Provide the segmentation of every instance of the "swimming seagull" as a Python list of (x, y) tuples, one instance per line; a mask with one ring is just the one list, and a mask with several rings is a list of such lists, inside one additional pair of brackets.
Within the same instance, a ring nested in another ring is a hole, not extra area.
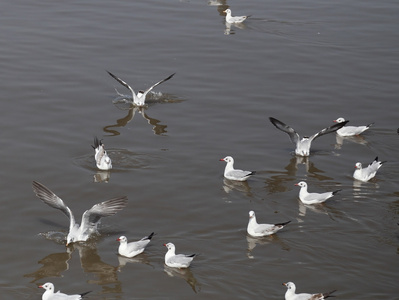
[(122, 236), (117, 239), (120, 243), (118, 250), (119, 255), (126, 257), (131, 258), (140, 254), (144, 251), (146, 247), (149, 243), (154, 234), (154, 232), (153, 231), (150, 235), (146, 236), (141, 239), (137, 241), (128, 243), (126, 237)]
[(43, 294), (42, 296), (42, 300), (78, 300), (82, 299), (85, 295), (91, 292), (91, 291), (80, 294), (69, 295), (62, 293), (59, 291), (55, 293), (54, 292), (54, 284), (50, 282), (48, 282), (44, 284), (39, 286), (39, 288), (42, 288), (46, 290)]
[(328, 199), (334, 196), (337, 192), (341, 191), (341, 189), (333, 191), (334, 192), (316, 193), (309, 193), (307, 190), (308, 186), (306, 182), (302, 181), (294, 185), (302, 187), (301, 188), (299, 193), (299, 197), (301, 201), (305, 204), (319, 204), (324, 202)]
[(366, 168), (362, 168), (362, 164), (358, 161), (355, 166), (356, 170), (354, 172), (353, 177), (358, 180), (366, 182), (373, 178), (376, 174), (378, 169), (382, 166), (382, 164), (386, 162), (386, 161), (380, 162), (382, 161), (378, 161), (378, 156), (377, 156), (374, 161), (369, 164)]
[(225, 158), (218, 160), (227, 162), (224, 172), (224, 177), (230, 180), (241, 181), (246, 181), (248, 178), (256, 173), (255, 171), (245, 171), (237, 169), (234, 169), (234, 159), (230, 156), (226, 156)]
[(174, 73), (166, 78), (156, 83), (144, 91), (140, 91), (136, 94), (131, 86), (129, 85), (124, 81), (113, 74), (111, 72), (107, 71), (110, 76), (112, 77), (121, 84), (127, 88), (132, 92), (133, 103), (138, 106), (144, 106), (147, 94), (155, 87), (164, 82), (172, 78), (175, 74), (176, 73)]
[(190, 265), (192, 261), (197, 254), (186, 255), (184, 254), (175, 254), (175, 245), (172, 243), (163, 244), (169, 249), (165, 255), (165, 264), (170, 267), (181, 268), (188, 268)]
[(343, 127), (349, 121), (345, 121), (341, 123), (335, 124), (329, 127), (325, 128), (309, 137), (305, 136), (301, 139), (299, 135), (293, 128), (278, 120), (272, 117), (268, 118), (276, 128), (288, 134), (291, 140), (296, 146), (295, 153), (300, 156), (309, 156), (310, 149), (312, 141), (318, 137), (322, 136), (322, 135), (334, 132)]
[[(349, 136), (358, 135), (367, 130), (375, 123), (371, 123), (365, 126), (345, 126), (336, 131), (340, 136)], [(345, 122), (345, 119), (341, 117), (335, 120), (334, 121), (334, 122), (339, 123)]]
[(75, 219), (73, 214), (69, 207), (64, 204), (63, 200), (42, 184), (33, 180), (33, 189), (36, 196), (49, 206), (62, 211), (70, 220), (69, 231), (67, 237), (67, 247), (70, 243), (88, 240), (92, 234), (97, 233), (97, 228), (101, 218), (114, 215), (119, 211), (126, 207), (127, 203), (127, 196), (118, 197), (96, 204), (90, 209), (85, 211), (82, 216), (81, 225), (75, 222)]
[(335, 297), (330, 295), (336, 291), (336, 290), (326, 293), (321, 293), (313, 294), (303, 293), (297, 294), (295, 293), (296, 287), (294, 283), (292, 282), (283, 283), (283, 285), (287, 287), (287, 290), (285, 294), (285, 300), (320, 300), (325, 299), (329, 297)]
[(95, 159), (97, 168), (101, 170), (108, 170), (112, 169), (112, 162), (106, 151), (102, 142), (102, 140), (98, 140), (98, 138), (94, 136), (94, 146), (92, 146), (95, 151)]
[(226, 22), (231, 23), (241, 23), (246, 20), (246, 19), (251, 16), (234, 16), (234, 18), (231, 14), (231, 10), (229, 9), (225, 9), (227, 10), (222, 11), (226, 13)]
[(292, 221), (283, 222), (285, 223), (269, 224), (258, 224), (256, 220), (255, 212), (250, 210), (249, 215), (249, 222), (247, 228), (247, 230), (248, 234), (254, 237), (262, 237), (274, 234), (275, 233), (281, 229), (286, 225)]

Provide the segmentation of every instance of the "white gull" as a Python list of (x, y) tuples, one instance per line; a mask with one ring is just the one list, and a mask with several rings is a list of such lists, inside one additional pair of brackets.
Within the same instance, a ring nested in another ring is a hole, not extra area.
[(122, 236), (117, 239), (120, 243), (118, 250), (119, 255), (121, 255), (125, 257), (131, 258), (140, 254), (143, 252), (149, 243), (154, 234), (154, 232), (153, 231), (150, 235), (146, 236), (141, 239), (137, 241), (127, 243), (127, 238), (124, 236)]
[[(371, 123), (365, 126), (345, 126), (336, 131), (340, 136), (351, 136), (358, 135), (370, 128), (374, 123)], [(340, 123), (347, 121), (343, 118), (341, 117), (335, 120), (333, 122)]]
[(325, 299), (329, 297), (335, 297), (330, 295), (336, 291), (336, 290), (326, 293), (317, 293), (313, 294), (305, 293), (296, 294), (295, 291), (296, 291), (296, 287), (294, 283), (292, 282), (283, 283), (283, 285), (287, 287), (287, 290), (285, 294), (285, 300), (320, 300)]
[(314, 139), (323, 135), (334, 132), (343, 127), (348, 121), (345, 121), (341, 123), (335, 124), (329, 127), (325, 128), (309, 137), (305, 136), (302, 139), (299, 135), (293, 128), (278, 120), (270, 116), (271, 123), (278, 129), (282, 131), (287, 133), (292, 141), (296, 147), (295, 152), (297, 155), (304, 156), (309, 156), (311, 144)]
[(197, 254), (186, 255), (184, 254), (175, 254), (175, 245), (172, 243), (163, 244), (168, 250), (165, 256), (165, 264), (170, 267), (181, 268), (188, 268), (190, 265), (192, 261)]
[(246, 19), (251, 16), (232, 16), (231, 11), (230, 9), (225, 9), (227, 10), (222, 11), (226, 13), (226, 22), (231, 23), (241, 23), (246, 20)]
[(248, 224), (247, 229), (248, 234), (254, 237), (262, 237), (274, 234), (275, 233), (281, 229), (286, 225), (292, 221), (283, 222), (285, 223), (269, 224), (258, 224), (256, 219), (255, 212), (250, 210), (249, 215), (249, 220)]
[(127, 205), (127, 196), (118, 197), (96, 204), (90, 209), (85, 211), (82, 216), (81, 225), (75, 222), (75, 219), (73, 214), (69, 207), (64, 204), (63, 200), (42, 184), (33, 180), (33, 189), (37, 197), (49, 206), (62, 211), (70, 220), (69, 231), (67, 237), (67, 247), (70, 243), (88, 240), (92, 234), (97, 233), (97, 228), (101, 218), (114, 215), (121, 210)]
[(302, 181), (294, 185), (302, 187), (301, 188), (299, 193), (299, 197), (301, 201), (305, 204), (317, 204), (325, 202), (328, 199), (334, 196), (337, 192), (341, 191), (340, 189), (332, 192), (316, 193), (309, 193), (307, 189), (308, 187), (307, 183), (303, 181)]
[(54, 284), (50, 282), (48, 282), (44, 284), (39, 286), (39, 288), (42, 288), (46, 290), (43, 294), (42, 296), (42, 300), (78, 300), (82, 299), (84, 295), (85, 295), (89, 293), (91, 291), (80, 294), (68, 295), (59, 291), (55, 293), (54, 290)]
[(106, 151), (102, 142), (102, 140), (98, 140), (98, 138), (94, 136), (94, 146), (92, 146), (95, 151), (95, 159), (97, 168), (101, 170), (108, 170), (112, 169), (112, 162)]
[(245, 171), (237, 169), (234, 169), (234, 161), (233, 157), (229, 156), (224, 157), (226, 158), (220, 159), (220, 161), (224, 161), (227, 163), (224, 172), (224, 177), (230, 180), (242, 181), (246, 181), (248, 178), (256, 173), (255, 171)]
[(376, 174), (378, 170), (382, 165), (386, 161), (380, 162), (382, 161), (378, 161), (378, 157), (376, 157), (374, 161), (369, 164), (366, 168), (362, 168), (362, 164), (358, 161), (355, 166), (356, 170), (354, 172), (353, 177), (358, 180), (366, 182), (373, 178)]
[(155, 87), (164, 82), (172, 78), (172, 77), (176, 74), (174, 73), (166, 78), (156, 83), (147, 89), (143, 91), (140, 91), (136, 94), (131, 86), (129, 85), (124, 81), (113, 74), (111, 72), (107, 71), (110, 76), (112, 77), (121, 84), (130, 90), (132, 94), (133, 103), (138, 106), (144, 106), (147, 94)]

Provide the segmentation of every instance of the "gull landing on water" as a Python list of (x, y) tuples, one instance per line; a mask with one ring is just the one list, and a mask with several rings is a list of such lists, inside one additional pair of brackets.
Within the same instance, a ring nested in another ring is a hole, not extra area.
[(232, 16), (231, 11), (230, 9), (225, 9), (227, 10), (222, 11), (226, 13), (226, 22), (231, 23), (241, 23), (245, 21), (249, 16)]
[(292, 221), (283, 222), (285, 223), (269, 224), (258, 224), (256, 220), (255, 212), (250, 210), (249, 215), (249, 224), (248, 222), (247, 230), (248, 234), (254, 237), (262, 237), (271, 235), (275, 233), (281, 229), (286, 225)]
[(225, 168), (224, 175), (225, 178), (231, 180), (242, 181), (246, 181), (248, 178), (256, 173), (255, 171), (245, 171), (237, 169), (234, 169), (234, 159), (230, 156), (226, 156), (225, 158), (218, 160), (220, 161), (224, 161), (227, 163)]
[(133, 103), (138, 106), (144, 106), (147, 94), (155, 87), (164, 82), (172, 78), (175, 74), (176, 73), (174, 73), (166, 78), (156, 83), (144, 91), (140, 91), (136, 94), (131, 86), (129, 85), (124, 81), (113, 74), (111, 72), (107, 71), (110, 76), (112, 77), (121, 84), (130, 90), (132, 94)]
[(42, 296), (42, 300), (79, 300), (84, 298), (82, 297), (91, 292), (91, 291), (80, 294), (69, 295), (62, 293), (59, 291), (55, 293), (54, 292), (54, 284), (50, 282), (48, 282), (44, 284), (39, 286), (39, 288), (42, 288), (46, 290)]
[(144, 237), (138, 241), (128, 243), (126, 237), (122, 236), (117, 239), (120, 243), (118, 250), (119, 255), (126, 257), (131, 258), (140, 254), (144, 251), (146, 247), (149, 243), (154, 234), (154, 232), (153, 232), (148, 236)]
[(280, 121), (270, 116), (271, 123), (278, 129), (288, 134), (291, 140), (296, 147), (295, 151), (296, 155), (303, 156), (309, 156), (311, 144), (314, 139), (323, 135), (334, 132), (343, 127), (349, 121), (345, 121), (341, 123), (335, 124), (329, 127), (325, 128), (309, 137), (305, 136), (302, 138), (300, 138), (299, 134), (291, 127)]
[(97, 233), (97, 228), (101, 218), (114, 215), (119, 211), (126, 207), (127, 203), (127, 198), (126, 196), (114, 198), (97, 204), (88, 210), (85, 211), (82, 216), (81, 225), (75, 222), (75, 219), (73, 214), (69, 207), (64, 204), (63, 200), (46, 187), (39, 182), (33, 181), (33, 189), (36, 196), (49, 206), (61, 210), (70, 220), (69, 231), (67, 237), (67, 247), (70, 243), (82, 241), (87, 241), (91, 235)]
[(287, 287), (287, 290), (285, 294), (285, 300), (320, 300), (325, 299), (329, 297), (335, 297), (330, 295), (336, 291), (336, 290), (326, 293), (318, 293), (314, 294), (304, 293), (297, 294), (295, 293), (296, 289), (295, 283), (291, 282), (283, 283), (283, 285)]
[(386, 161), (380, 162), (382, 161), (378, 161), (378, 157), (376, 157), (374, 161), (369, 164), (366, 168), (362, 168), (362, 164), (358, 161), (355, 166), (356, 170), (354, 172), (353, 177), (358, 180), (366, 182), (373, 178), (376, 174), (378, 170), (382, 165)]
[(95, 151), (95, 159), (97, 168), (101, 170), (108, 170), (112, 169), (112, 162), (107, 153), (102, 142), (102, 140), (98, 140), (97, 136), (94, 139), (94, 146), (92, 146)]
[(307, 190), (308, 186), (306, 182), (302, 181), (294, 185), (302, 187), (301, 188), (299, 193), (299, 197), (301, 201), (305, 204), (319, 204), (324, 202), (328, 199), (334, 196), (337, 192), (341, 191), (340, 189), (332, 192), (318, 193), (309, 193)]
[[(341, 136), (351, 136), (358, 135), (367, 130), (375, 123), (371, 123), (365, 126), (345, 126), (337, 130), (337, 135), (338, 134)], [(334, 121), (334, 122), (339, 123), (345, 122), (345, 119), (341, 117), (335, 120)]]
[(175, 245), (172, 243), (168, 243), (163, 245), (169, 249), (165, 255), (165, 264), (170, 267), (181, 268), (188, 268), (190, 265), (192, 261), (197, 254), (186, 255), (184, 254), (175, 254)]

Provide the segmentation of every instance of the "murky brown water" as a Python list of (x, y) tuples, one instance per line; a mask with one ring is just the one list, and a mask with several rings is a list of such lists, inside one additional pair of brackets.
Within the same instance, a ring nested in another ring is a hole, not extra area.
[[(284, 299), (285, 289), (281, 282), (294, 281), (300, 293), (335, 290), (340, 299), (397, 299), (399, 233), (398, 136), (399, 21), (397, 14), (399, 4), (393, 1), (304, 1), (267, 2), (255, 0), (243, 3), (223, 1), (221, 7), (206, 1), (98, 1), (93, 3), (41, 1), (36, 3), (21, 0), (1, 4), (0, 56), (2, 185), (1, 190), (0, 273), (1, 299), (40, 299), (43, 291), (37, 285), (50, 281), (63, 292), (74, 293), (92, 290), (91, 299)], [(68, 225), (66, 216), (40, 202), (31, 189), (32, 180), (43, 183), (59, 195), (78, 216), (95, 203), (120, 195), (128, 195), (129, 206), (116, 216), (104, 219), (99, 239), (66, 249), (62, 240)], [(344, 116), (353, 125), (376, 124), (359, 138), (338, 140), (333, 133), (314, 141), (311, 156), (305, 160), (295, 158), (287, 135), (277, 130), (268, 120), (271, 115), (293, 126), (300, 134), (309, 135), (331, 124), (334, 119)], [(115, 73), (139, 90), (175, 72), (176, 76), (156, 89), (161, 100), (142, 111), (114, 104), (114, 88), (127, 93), (105, 70)], [(145, 253), (131, 260), (118, 258), (116, 238), (123, 234), (133, 241), (153, 231), (157, 233)], [(254, 240), (245, 234), (250, 209), (255, 211), (259, 222), (293, 221), (275, 236)], [(341, 188), (342, 192), (321, 206), (309, 207), (299, 203), (296, 182), (306, 180), (311, 191), (326, 191)], [(163, 264), (166, 242), (174, 242), (179, 253), (200, 253), (189, 270), (172, 270)], [(357, 160), (367, 164), (377, 156), (387, 162), (370, 183), (359, 184), (351, 178)], [(247, 183), (233, 183), (223, 179), (224, 163), (217, 160), (232, 154), (238, 168), (258, 171)], [(91, 145), (95, 135), (103, 139), (113, 161), (114, 169), (108, 173), (96, 171)], [(243, 27), (225, 27), (222, 11), (229, 5), (235, 15), (252, 14)]]

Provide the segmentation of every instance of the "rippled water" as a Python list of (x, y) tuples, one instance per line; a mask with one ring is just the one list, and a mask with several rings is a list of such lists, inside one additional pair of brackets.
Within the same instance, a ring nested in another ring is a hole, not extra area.
[[(284, 299), (285, 289), (281, 282), (294, 281), (299, 292), (318, 292), (336, 289), (339, 299), (396, 299), (399, 245), (398, 126), (399, 30), (398, 3), (394, 1), (226, 1), (99, 1), (95, 3), (42, 1), (34, 2), (20, 0), (1, 4), (0, 58), (2, 167), (0, 252), (0, 281), (3, 299), (40, 299), (43, 292), (37, 285), (50, 281), (67, 294), (92, 290), (90, 299), (246, 299), (251, 298)], [(32, 192), (32, 180), (43, 183), (56, 193), (79, 215), (94, 204), (119, 195), (128, 195), (129, 206), (115, 216), (103, 219), (100, 236), (87, 243), (65, 248), (63, 239), (69, 223), (63, 214), (43, 204)], [(315, 140), (309, 159), (296, 158), (287, 135), (276, 129), (267, 119), (271, 116), (286, 122), (303, 135), (310, 135), (331, 124), (334, 119), (344, 116), (353, 125), (376, 124), (360, 137), (339, 139), (333, 133)], [(119, 101), (115, 88), (121, 93), (129, 92), (107, 74), (107, 69), (139, 89), (145, 88), (175, 72), (175, 77), (156, 88), (152, 103), (145, 109), (132, 108)], [(259, 222), (274, 223), (292, 220), (288, 226), (273, 237), (254, 239), (245, 235), (249, 209), (255, 211)], [(153, 232), (157, 232), (145, 253), (131, 260), (118, 257), (116, 238), (123, 234), (133, 241)], [(311, 191), (321, 192), (341, 188), (341, 192), (324, 205), (304, 206), (298, 201), (298, 188), (293, 185), (305, 179)], [(166, 242), (174, 242), (179, 253), (199, 253), (189, 270), (173, 270), (163, 264)], [(359, 184), (352, 179), (354, 163), (370, 163), (376, 156), (387, 162), (371, 182)], [(232, 154), (238, 168), (258, 171), (247, 183), (236, 183), (223, 179), (224, 163), (217, 160)], [(91, 145), (95, 136), (102, 138), (113, 161), (112, 172), (96, 171)], [(252, 15), (243, 26), (225, 26), (223, 10), (229, 7), (237, 15)]]

